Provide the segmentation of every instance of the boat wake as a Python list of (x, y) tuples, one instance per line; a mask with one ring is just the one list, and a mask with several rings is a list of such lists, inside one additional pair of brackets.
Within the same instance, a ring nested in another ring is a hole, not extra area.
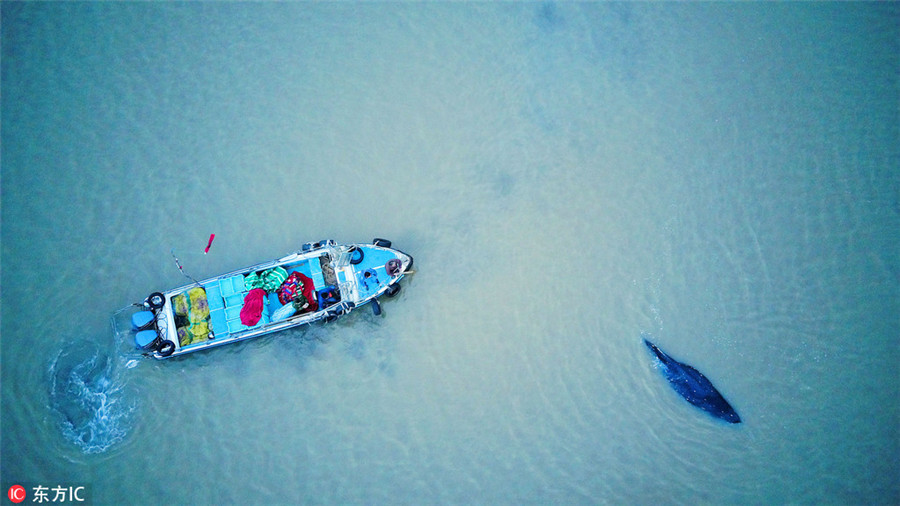
[(114, 358), (103, 353), (96, 346), (86, 342), (80, 342), (61, 351), (50, 364), (50, 406), (65, 439), (80, 448), (82, 452), (89, 454), (102, 453), (124, 439), (129, 430), (134, 406), (125, 401), (124, 381), (117, 375)]

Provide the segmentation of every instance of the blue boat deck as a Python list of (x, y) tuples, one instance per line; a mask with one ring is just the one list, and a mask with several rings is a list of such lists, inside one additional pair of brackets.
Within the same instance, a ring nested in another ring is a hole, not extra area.
[[(279, 300), (277, 293), (269, 293), (266, 297), (266, 302), (259, 322), (252, 326), (245, 325), (241, 322), (240, 313), (243, 307), (245, 298), (249, 291), (245, 285), (245, 274), (237, 274), (232, 276), (218, 279), (202, 285), (205, 291), (209, 308), (210, 327), (215, 339), (224, 339), (233, 334), (256, 328), (269, 323), (274, 312), (283, 306)], [(326, 283), (318, 256), (292, 264), (282, 266), (289, 274), (295, 271), (302, 273), (313, 280), (316, 291), (325, 287)], [(184, 348), (201, 345), (203, 343), (192, 343)]]
[(391, 251), (367, 246), (363, 246), (363, 260), (356, 266), (356, 274), (357, 288), (360, 299), (364, 299), (374, 295), (383, 287), (387, 285), (391, 279), (386, 270), (386, 265), (388, 261), (396, 258), (396, 255)]

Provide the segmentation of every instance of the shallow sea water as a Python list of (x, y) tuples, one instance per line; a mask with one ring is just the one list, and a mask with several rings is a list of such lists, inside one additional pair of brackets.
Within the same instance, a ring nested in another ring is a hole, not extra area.
[[(657, 504), (900, 503), (900, 351), (897, 332), (900, 309), (900, 110), (900, 9), (894, 4), (412, 4), (2, 3), (2, 446), (1, 485), (86, 485), (95, 504), (179, 504)], [(157, 290), (185, 283), (169, 251), (198, 279), (289, 253), (308, 240), (363, 242), (385, 236), (416, 258), (416, 272), (377, 318), (366, 307), (331, 325), (308, 327), (171, 361), (131, 361), (112, 340), (109, 315)], [(678, 398), (656, 369), (639, 336), (647, 331), (664, 350), (703, 371), (742, 415), (741, 425), (722, 424)], [(201, 253), (210, 232), (217, 235), (208, 256)]]

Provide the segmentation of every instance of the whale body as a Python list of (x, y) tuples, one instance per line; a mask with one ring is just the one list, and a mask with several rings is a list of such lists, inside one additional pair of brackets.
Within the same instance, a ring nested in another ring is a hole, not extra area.
[(644, 344), (654, 353), (661, 365), (662, 372), (674, 390), (690, 403), (717, 418), (736, 424), (741, 422), (739, 415), (704, 375), (691, 366), (677, 361), (662, 351), (642, 335)]

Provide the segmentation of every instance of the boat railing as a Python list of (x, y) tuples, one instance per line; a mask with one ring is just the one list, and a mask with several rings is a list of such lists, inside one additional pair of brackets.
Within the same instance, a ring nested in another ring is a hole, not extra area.
[(336, 249), (332, 248), (331, 255), (336, 269), (341, 268), (348, 266), (351, 262), (352, 252), (349, 248), (345, 249), (346, 248)]

